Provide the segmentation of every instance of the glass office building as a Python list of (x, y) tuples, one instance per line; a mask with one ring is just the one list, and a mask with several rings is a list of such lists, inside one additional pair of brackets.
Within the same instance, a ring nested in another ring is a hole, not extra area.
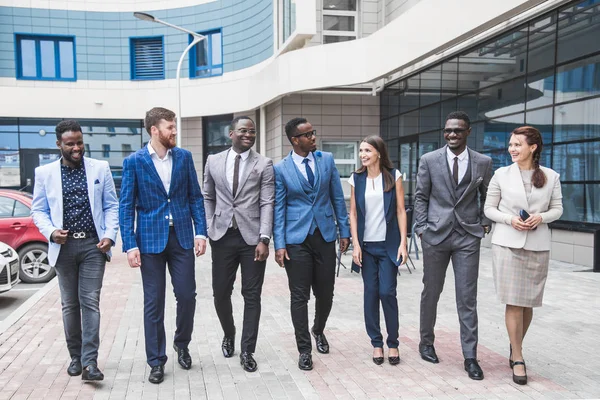
[(472, 122), (472, 132), (467, 142), (471, 148), (492, 157), (495, 169), (511, 163), (507, 150), (509, 137), (513, 129), (526, 124), (536, 127), (543, 133), (544, 147), (541, 164), (560, 172), (564, 199), (564, 214), (560, 220), (589, 223), (600, 223), (600, 0), (589, 0), (570, 3), (429, 68), (387, 86), (381, 95), (381, 135), (386, 138), (395, 162), (406, 175), (405, 188), (409, 205), (414, 201), (418, 163), (420, 156), (445, 144), (441, 131), (448, 113), (455, 110), (468, 112)]

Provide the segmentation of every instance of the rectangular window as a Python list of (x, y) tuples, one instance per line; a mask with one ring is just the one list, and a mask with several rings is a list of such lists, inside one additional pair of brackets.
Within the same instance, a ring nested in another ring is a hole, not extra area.
[(102, 153), (104, 158), (109, 158), (110, 156), (110, 145), (107, 144), (103, 144), (102, 147)]
[(124, 157), (126, 157), (133, 153), (131, 144), (123, 144), (121, 145), (123, 156)]
[(53, 80), (76, 81), (76, 67), (75, 38), (71, 36), (48, 36), (21, 34), (15, 34), (16, 48), (16, 73), (17, 79), (40, 80)]
[(335, 164), (341, 178), (349, 178), (352, 172), (354, 172), (357, 168), (357, 154), (358, 154), (356, 142), (322, 142), (321, 145), (322, 150), (333, 154)]
[(165, 65), (163, 36), (158, 37), (130, 38), (131, 76), (131, 80), (157, 80), (165, 78)]
[(358, 24), (357, 19), (358, 14), (357, 9), (357, 0), (323, 0), (323, 12), (322, 24), (323, 44), (335, 43), (354, 40), (358, 37), (357, 28)]
[[(206, 38), (198, 43), (190, 52), (189, 61), (190, 59), (190, 78), (201, 78), (215, 76), (219, 76), (223, 74), (222, 29), (218, 29), (199, 33)], [(190, 34), (189, 42), (192, 42), (193, 38)]]

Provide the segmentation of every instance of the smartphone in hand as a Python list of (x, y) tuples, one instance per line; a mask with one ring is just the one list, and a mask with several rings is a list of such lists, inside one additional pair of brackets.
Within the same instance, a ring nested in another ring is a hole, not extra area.
[[(519, 215), (522, 220), (525, 221), (530, 217), (530, 214), (526, 211), (522, 209), (521, 211), (520, 209)], [(531, 230), (535, 230), (538, 228), (536, 227)]]

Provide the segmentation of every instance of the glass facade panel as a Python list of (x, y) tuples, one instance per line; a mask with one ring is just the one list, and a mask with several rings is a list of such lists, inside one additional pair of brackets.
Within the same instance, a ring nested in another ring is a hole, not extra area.
[[(466, 111), (471, 119), (471, 133), (467, 140), (468, 147), (491, 156), (494, 169), (511, 164), (512, 160), (507, 150), (510, 134), (515, 128), (528, 124), (540, 130), (544, 143), (540, 164), (555, 169), (561, 176), (564, 201), (563, 221), (590, 222), (600, 223), (600, 38), (600, 0), (576, 1), (525, 23), (508, 33), (501, 35), (462, 53), (458, 58), (449, 59), (388, 86), (383, 92), (381, 105), (382, 131), (388, 140), (391, 155), (402, 172), (416, 171), (418, 157), (445, 144), (441, 130), (449, 113), (458, 110)], [(410, 173), (405, 184), (408, 205), (412, 200), (414, 177)], [(439, 82), (439, 95), (435, 90)]]
[(352, 16), (330, 15), (323, 15), (323, 30), (342, 31), (355, 31), (355, 18)]
[(357, 11), (357, 0), (323, 0), (323, 8), (328, 10), (345, 11)]
[(60, 71), (60, 76), (67, 79), (75, 77), (74, 70), (75, 65), (74, 54), (74, 49), (73, 42), (67, 41), (58, 41), (59, 49)]
[(19, 43), (20, 43), (20, 62), (22, 74), (23, 77), (32, 77), (32, 78), (37, 76), (36, 65), (36, 56), (35, 41), (33, 40), (22, 39)]
[(18, 124), (17, 119), (7, 118), (0, 118), (0, 150), (10, 150), (8, 149), (18, 150), (19, 146), (18, 129)]
[(55, 78), (56, 76), (55, 46), (55, 41), (49, 41), (41, 40), (40, 45), (41, 73), (43, 78)]
[(557, 62), (561, 63), (596, 52), (600, 51), (600, 17), (600, 0), (584, 0), (567, 6), (559, 11), (558, 16)]
[(526, 92), (527, 102), (526, 107), (529, 109), (546, 106), (552, 104), (553, 100), (555, 84), (554, 75), (554, 68), (551, 68), (530, 74), (527, 78)]
[(4, 151), (6, 150), (0, 150), (0, 187), (16, 187), (20, 185), (20, 156), (18, 150)]
[(556, 14), (552, 13), (530, 23), (529, 26), (529, 39), (527, 60), (528, 68), (528, 72), (531, 73), (554, 65), (556, 38)]
[(558, 67), (556, 77), (556, 103), (574, 100), (582, 98), (594, 96), (600, 94), (600, 54), (596, 56)]
[(584, 101), (560, 105), (555, 107), (554, 116), (555, 129), (554, 142), (556, 143), (579, 140), (592, 139), (600, 140), (600, 98), (595, 98)]

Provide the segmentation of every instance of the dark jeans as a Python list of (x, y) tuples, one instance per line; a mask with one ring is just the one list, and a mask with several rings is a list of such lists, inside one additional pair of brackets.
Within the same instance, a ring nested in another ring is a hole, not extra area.
[(141, 254), (141, 271), (144, 294), (144, 325), (147, 362), (151, 367), (165, 364), (167, 360), (166, 351), (166, 338), (164, 324), (166, 273), (167, 265), (170, 274), (177, 304), (176, 323), (176, 331), (174, 337), (174, 344), (181, 348), (187, 349), (192, 337), (196, 300), (195, 261), (193, 249), (185, 249), (180, 246), (176, 236), (175, 229), (171, 226), (166, 247), (160, 254)]
[(212, 283), (215, 308), (225, 335), (231, 337), (235, 336), (235, 328), (232, 310), (231, 297), (238, 268), (241, 263), (241, 273), (242, 283), (241, 292), (244, 299), (244, 306), (243, 329), (241, 341), (241, 351), (254, 353), (258, 334), (261, 311), (261, 295), (265, 272), (266, 260), (261, 262), (254, 261), (256, 246), (246, 244), (238, 229), (229, 229), (225, 235), (218, 241), (210, 241), (212, 250)]
[(285, 260), (285, 266), (287, 274), (291, 298), (291, 316), (295, 331), (297, 345), (299, 353), (311, 353), (312, 346), (308, 324), (308, 308), (307, 304), (310, 298), (310, 292), (311, 286), (315, 297), (315, 316), (313, 329), (316, 334), (322, 334), (332, 307), (335, 278), (336, 257), (335, 242), (325, 242), (318, 229), (312, 235), (308, 235), (303, 244), (293, 245), (287, 245), (287, 253), (291, 260)]
[(65, 335), (68, 349), (71, 357), (79, 357), (84, 367), (91, 365), (97, 365), (98, 350), (100, 342), (99, 336), (100, 318), (99, 300), (102, 286), (106, 260), (105, 256), (96, 246), (99, 240), (95, 238), (79, 239), (68, 238), (67, 242), (61, 246), (59, 256), (55, 267), (58, 277), (61, 295), (62, 311)]
[(380, 302), (383, 309), (388, 336), (386, 341), (388, 348), (397, 348), (399, 344), (398, 338), (399, 334), (398, 306), (396, 289), (398, 268), (390, 259), (386, 251), (385, 242), (365, 242), (362, 246), (362, 266), (361, 270), (364, 286), (364, 314), (366, 329), (373, 347), (383, 347), (383, 338), (380, 327)]

